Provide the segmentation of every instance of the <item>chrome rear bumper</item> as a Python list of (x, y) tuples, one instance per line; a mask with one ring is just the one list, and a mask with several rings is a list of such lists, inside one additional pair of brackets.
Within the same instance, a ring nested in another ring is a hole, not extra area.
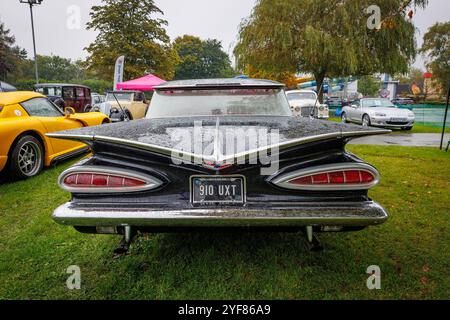
[(53, 215), (53, 219), (60, 224), (75, 226), (106, 227), (132, 226), (139, 227), (276, 227), (327, 226), (365, 226), (381, 224), (387, 220), (388, 215), (384, 209), (376, 203), (371, 201), (366, 202), (330, 204), (304, 204), (294, 207), (262, 207), (258, 208), (248, 207), (241, 207), (221, 209), (199, 208), (172, 210), (137, 208), (95, 208), (75, 207), (73, 203), (69, 202), (56, 209)]

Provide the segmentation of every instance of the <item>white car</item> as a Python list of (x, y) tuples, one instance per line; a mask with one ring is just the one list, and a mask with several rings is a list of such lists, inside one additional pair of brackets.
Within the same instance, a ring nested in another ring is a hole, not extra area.
[(316, 118), (324, 119), (329, 118), (329, 107), (325, 104), (320, 104), (316, 92), (311, 90), (293, 90), (285, 92), (290, 105), (293, 115), (299, 117), (308, 117), (312, 116)]
[(411, 110), (399, 108), (392, 103), (389, 99), (381, 98), (364, 98), (354, 102), (349, 106), (343, 108), (341, 117), (343, 123), (351, 122), (361, 124), (364, 126), (372, 126), (388, 128), (396, 128), (404, 130), (412, 130), (415, 120), (415, 115)]
[(92, 105), (95, 109), (95, 107), (100, 107), (100, 104), (104, 103), (106, 101), (106, 97), (97, 93), (92, 93), (91, 96), (92, 101)]

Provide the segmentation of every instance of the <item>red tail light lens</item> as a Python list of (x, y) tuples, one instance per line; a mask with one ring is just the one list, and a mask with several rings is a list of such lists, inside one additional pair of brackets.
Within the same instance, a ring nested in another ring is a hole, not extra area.
[(363, 164), (344, 164), (340, 165), (333, 165), (300, 170), (277, 177), (273, 181), (273, 183), (279, 186), (289, 189), (312, 190), (324, 190), (367, 189), (376, 185), (379, 181), (379, 173), (371, 166)]
[(154, 189), (162, 185), (162, 182), (156, 178), (134, 172), (102, 167), (75, 167), (64, 172), (60, 178), (60, 184), (62, 188), (72, 192), (128, 192), (140, 191)]
[(125, 187), (144, 186), (147, 183), (143, 180), (112, 175), (103, 174), (81, 173), (75, 173), (67, 176), (64, 180), (64, 184), (71, 187), (108, 187), (112, 188)]

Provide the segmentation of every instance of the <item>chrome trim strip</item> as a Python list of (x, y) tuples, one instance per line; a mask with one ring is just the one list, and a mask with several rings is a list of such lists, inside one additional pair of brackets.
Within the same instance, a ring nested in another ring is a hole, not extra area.
[[(155, 177), (143, 174), (128, 170), (102, 166), (75, 166), (64, 171), (58, 178), (58, 183), (61, 188), (72, 193), (125, 193), (145, 191), (155, 189), (161, 186), (163, 182)], [(147, 184), (143, 186), (127, 187), (102, 187), (84, 188), (70, 187), (64, 184), (64, 179), (71, 174), (79, 174), (82, 173), (92, 173), (117, 175), (134, 179), (144, 180)]]
[[(286, 189), (297, 190), (332, 191), (347, 190), (363, 190), (371, 188), (378, 184), (380, 181), (380, 174), (375, 168), (367, 164), (361, 163), (343, 163), (339, 164), (333, 164), (301, 169), (290, 172), (279, 176), (275, 176), (268, 181), (278, 186)], [(375, 179), (370, 183), (352, 185), (348, 184), (320, 185), (295, 185), (288, 183), (291, 179), (298, 178), (323, 172), (331, 172), (343, 170), (350, 170), (348, 169), (366, 171), (374, 175)]]
[(276, 144), (246, 151), (232, 155), (221, 155), (220, 152), (216, 152), (212, 155), (206, 155), (196, 154), (171, 148), (118, 138), (102, 136), (91, 136), (51, 133), (46, 135), (50, 137), (55, 138), (84, 141), (82, 140), (109, 142), (131, 147), (133, 147), (161, 154), (182, 160), (187, 156), (191, 158), (193, 163), (201, 163), (204, 161), (208, 161), (216, 163), (235, 163), (240, 159), (251, 159), (258, 156), (259, 152), (270, 151), (276, 148), (283, 150), (291, 147), (327, 139), (366, 136), (383, 134), (392, 132), (389, 130), (369, 130), (367, 131), (354, 131), (329, 133), (306, 137), (290, 140)]
[(250, 227), (276, 227), (318, 225), (345, 226), (365, 226), (383, 224), (388, 218), (388, 214), (380, 205), (371, 201), (352, 204), (339, 204), (335, 203), (327, 205), (319, 204), (312, 206), (305, 205), (290, 209), (270, 208), (250, 208), (246, 207), (226, 208), (210, 208), (176, 209), (172, 210), (136, 208), (74, 208), (70, 202), (66, 203), (55, 210), (52, 217), (57, 223), (74, 226), (107, 226), (107, 227), (128, 225), (137, 227), (142, 226), (155, 227), (159, 226), (170, 227), (221, 227), (231, 226)]

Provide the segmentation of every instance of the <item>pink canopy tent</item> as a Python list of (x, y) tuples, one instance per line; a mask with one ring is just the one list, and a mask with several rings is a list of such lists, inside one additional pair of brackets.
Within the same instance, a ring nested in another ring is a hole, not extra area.
[(131, 90), (150, 91), (154, 89), (154, 87), (163, 83), (166, 82), (166, 81), (159, 78), (151, 74), (150, 74), (143, 77), (136, 79), (120, 83), (117, 84), (117, 89), (120, 90)]

